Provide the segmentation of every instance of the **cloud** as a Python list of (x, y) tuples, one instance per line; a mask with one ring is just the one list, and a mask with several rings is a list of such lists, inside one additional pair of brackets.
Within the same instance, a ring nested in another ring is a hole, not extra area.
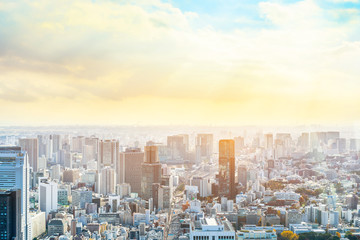
[[(303, 118), (310, 117), (310, 112), (317, 110), (325, 115), (330, 113), (325, 104), (332, 104), (340, 109), (333, 96), (341, 97), (340, 103), (359, 100), (356, 93), (359, 71), (355, 61), (360, 55), (357, 39), (359, 19), (357, 9), (324, 9), (313, 0), (306, 0), (288, 4), (277, 2), (259, 2), (258, 9), (261, 20), (256, 20), (257, 26), (263, 21), (264, 27), (249, 28), (247, 23), (255, 21), (242, 16), (237, 17), (238, 28), (225, 31), (206, 24), (197, 24), (201, 15), (194, 12), (185, 12), (169, 3), (158, 1), (105, 1), (99, 2), (66, 0), (59, 2), (38, 1), (34, 2), (25, 0), (17, 2), (3, 0), (0, 4), (0, 24), (6, 27), (0, 28), (0, 83), (1, 89), (0, 98), (8, 101), (41, 102), (45, 111), (47, 105), (60, 106), (63, 111), (73, 114), (77, 109), (100, 105), (129, 110), (133, 107), (142, 111), (152, 103), (170, 107), (172, 102), (184, 114), (179, 119), (192, 117), (191, 111), (187, 112), (185, 103), (197, 106), (204, 116), (211, 118), (211, 113), (221, 110), (230, 116), (231, 111), (225, 106), (230, 105), (239, 111), (249, 113), (246, 121), (264, 116), (269, 112), (286, 117), (283, 111), (290, 111), (295, 107), (302, 110)], [(92, 114), (84, 110), (83, 117), (87, 118)], [(134, 119), (140, 117), (141, 113), (134, 113)], [(196, 121), (201, 121), (201, 113)], [(242, 28), (242, 22), (247, 26)]]
[(332, 0), (333, 2), (338, 3), (359, 3), (359, 0)]

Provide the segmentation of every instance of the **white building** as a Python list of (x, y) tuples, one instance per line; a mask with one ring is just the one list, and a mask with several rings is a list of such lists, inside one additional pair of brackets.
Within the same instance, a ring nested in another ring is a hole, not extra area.
[(91, 203), (92, 201), (92, 191), (90, 191), (86, 189), (75, 189), (77, 190), (73, 190), (71, 194), (72, 196), (72, 205), (75, 207), (83, 209), (85, 208), (86, 203)]
[(100, 179), (98, 192), (104, 195), (107, 195), (115, 193), (116, 174), (114, 170), (115, 169), (113, 169), (109, 167), (106, 167), (101, 170), (101, 175)]
[(339, 212), (335, 211), (330, 211), (329, 214), (329, 224), (334, 227), (337, 227), (339, 223)]
[(292, 192), (275, 192), (274, 195), (277, 198), (275, 199), (282, 200), (293, 200), (298, 201), (300, 198), (300, 194)]
[(251, 240), (258, 239), (268, 239), (275, 240), (277, 239), (277, 235), (275, 230), (273, 229), (272, 231), (266, 230), (247, 230), (239, 231), (236, 233), (237, 237), (238, 240), (253, 239)]
[(30, 214), (30, 221), (31, 225), (32, 233), (31, 239), (33, 239), (44, 233), (46, 230), (46, 216), (45, 212), (41, 212), (33, 213), (35, 212), (31, 213)]
[(329, 215), (328, 211), (321, 211), (321, 225), (326, 226), (328, 224), (329, 220)]
[(58, 184), (55, 182), (51, 181), (46, 178), (39, 178), (39, 202), (40, 210), (46, 213), (46, 217), (52, 210), (57, 210), (58, 202)]
[(215, 218), (205, 218), (198, 221), (192, 222), (191, 223), (192, 226), (190, 227), (189, 240), (222, 240), (220, 239), (234, 240), (235, 238), (235, 231), (232, 226), (230, 222), (225, 219)]

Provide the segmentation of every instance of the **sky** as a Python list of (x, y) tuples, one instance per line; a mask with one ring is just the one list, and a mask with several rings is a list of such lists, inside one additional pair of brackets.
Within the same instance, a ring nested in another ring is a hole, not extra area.
[(250, 125), (285, 124), (337, 124), (360, 123), (360, 0), (273, 0), (269, 1), (247, 0), (170, 0), (166, 1), (154, 0), (65, 0), (59, 1), (1, 0), (0, 8), (0, 125), (57, 125), (61, 124), (138, 125)]

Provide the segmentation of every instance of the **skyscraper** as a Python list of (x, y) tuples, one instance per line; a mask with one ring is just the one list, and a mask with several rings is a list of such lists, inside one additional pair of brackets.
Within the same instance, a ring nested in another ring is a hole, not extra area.
[(244, 187), (246, 191), (247, 187), (247, 166), (245, 165), (240, 165), (238, 168), (238, 182), (241, 183), (242, 187)]
[(188, 150), (189, 136), (186, 134), (181, 134), (183, 135), (179, 135), (169, 136), (167, 138), (167, 146), (170, 152), (171, 158), (173, 160), (182, 160), (182, 161), (186, 159), (186, 154)]
[(53, 153), (57, 153), (60, 149), (60, 145), (61, 141), (60, 135), (54, 134), (53, 136), (52, 134), (53, 146)]
[(240, 152), (244, 147), (244, 138), (240, 136), (238, 137), (236, 137), (234, 138), (235, 142), (235, 152), (236, 154), (240, 153)]
[(22, 151), (26, 151), (28, 155), (28, 159), (30, 167), (32, 167), (34, 172), (37, 172), (39, 167), (38, 160), (39, 153), (38, 152), (39, 149), (38, 144), (38, 139), (36, 138), (23, 138), (19, 139), (19, 146), (21, 147)]
[(117, 172), (117, 184), (126, 183), (130, 184), (132, 191), (133, 192), (137, 192), (135, 193), (141, 194), (141, 175), (142, 167), (141, 169), (142, 164), (144, 161), (144, 152), (142, 152), (140, 148), (129, 148), (124, 152), (120, 153), (120, 163), (118, 168), (121, 172)]
[(267, 150), (272, 149), (273, 147), (273, 134), (265, 134), (264, 144), (264, 148)]
[(198, 134), (196, 138), (196, 163), (200, 163), (204, 157), (206, 159), (210, 159), (210, 158), (213, 153), (213, 134)]
[(161, 165), (158, 158), (158, 151), (157, 146), (145, 146), (144, 150), (145, 152), (145, 158), (141, 168), (142, 170), (142, 177), (141, 186), (142, 198), (143, 198), (147, 200), (152, 197), (152, 187), (153, 183), (161, 183)]
[(18, 239), (23, 239), (21, 229), (22, 225), (21, 224), (21, 190), (14, 190), (12, 191), (0, 191), (0, 230), (0, 239), (10, 240), (15, 238)]
[(21, 147), (13, 146), (0, 146), (0, 189), (5, 190), (10, 190), (19, 189), (21, 192), (21, 230), (23, 239), (30, 239), (31, 235), (29, 221), (29, 173), (28, 158), (26, 152), (21, 150)]
[(116, 140), (102, 140), (99, 142), (98, 161), (98, 170), (99, 170), (107, 166), (111, 167), (114, 169), (116, 168), (116, 164), (118, 161), (120, 152), (119, 151), (119, 142)]
[(226, 196), (232, 199), (236, 196), (235, 179), (235, 145), (234, 140), (229, 139), (227, 140), (220, 140), (219, 143), (219, 196)]

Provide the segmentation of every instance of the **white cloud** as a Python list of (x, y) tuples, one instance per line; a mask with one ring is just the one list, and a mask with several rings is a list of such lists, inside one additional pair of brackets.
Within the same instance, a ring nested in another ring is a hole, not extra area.
[(353, 3), (359, 3), (359, 0), (332, 0), (333, 2), (338, 3), (344, 3), (348, 2)]
[[(260, 14), (270, 23), (271, 27), (256, 29), (238, 29), (226, 32), (208, 26), (194, 28), (192, 23), (200, 17), (195, 13), (183, 12), (170, 4), (159, 1), (133, 1), (121, 4), (109, 1), (92, 3), (88, 1), (73, 1), (67, 0), (56, 3), (24, 1), (15, 3), (11, 1), (0, 3), (0, 7), (13, 24), (1, 29), (0, 50), (0, 83), (8, 92), (0, 91), (0, 98), (11, 100), (18, 94), (16, 90), (18, 86), (24, 86), (26, 90), (23, 100), (50, 100), (55, 98), (70, 99), (95, 99), (121, 101), (147, 96), (169, 99), (197, 99), (213, 101), (226, 100), (233, 102), (239, 102), (248, 109), (260, 107), (262, 102), (266, 107), (271, 99), (279, 104), (290, 99), (302, 106), (302, 99), (314, 97), (332, 101), (334, 95), (347, 97), (357, 91), (357, 77), (360, 73), (355, 60), (360, 57), (358, 44), (350, 39), (357, 33), (358, 19), (340, 23), (328, 18), (340, 12), (330, 12), (319, 7), (314, 1), (306, 0), (291, 4), (283, 4), (271, 2), (263, 2), (259, 4)], [(351, 16), (356, 16), (357, 11), (345, 13)]]

